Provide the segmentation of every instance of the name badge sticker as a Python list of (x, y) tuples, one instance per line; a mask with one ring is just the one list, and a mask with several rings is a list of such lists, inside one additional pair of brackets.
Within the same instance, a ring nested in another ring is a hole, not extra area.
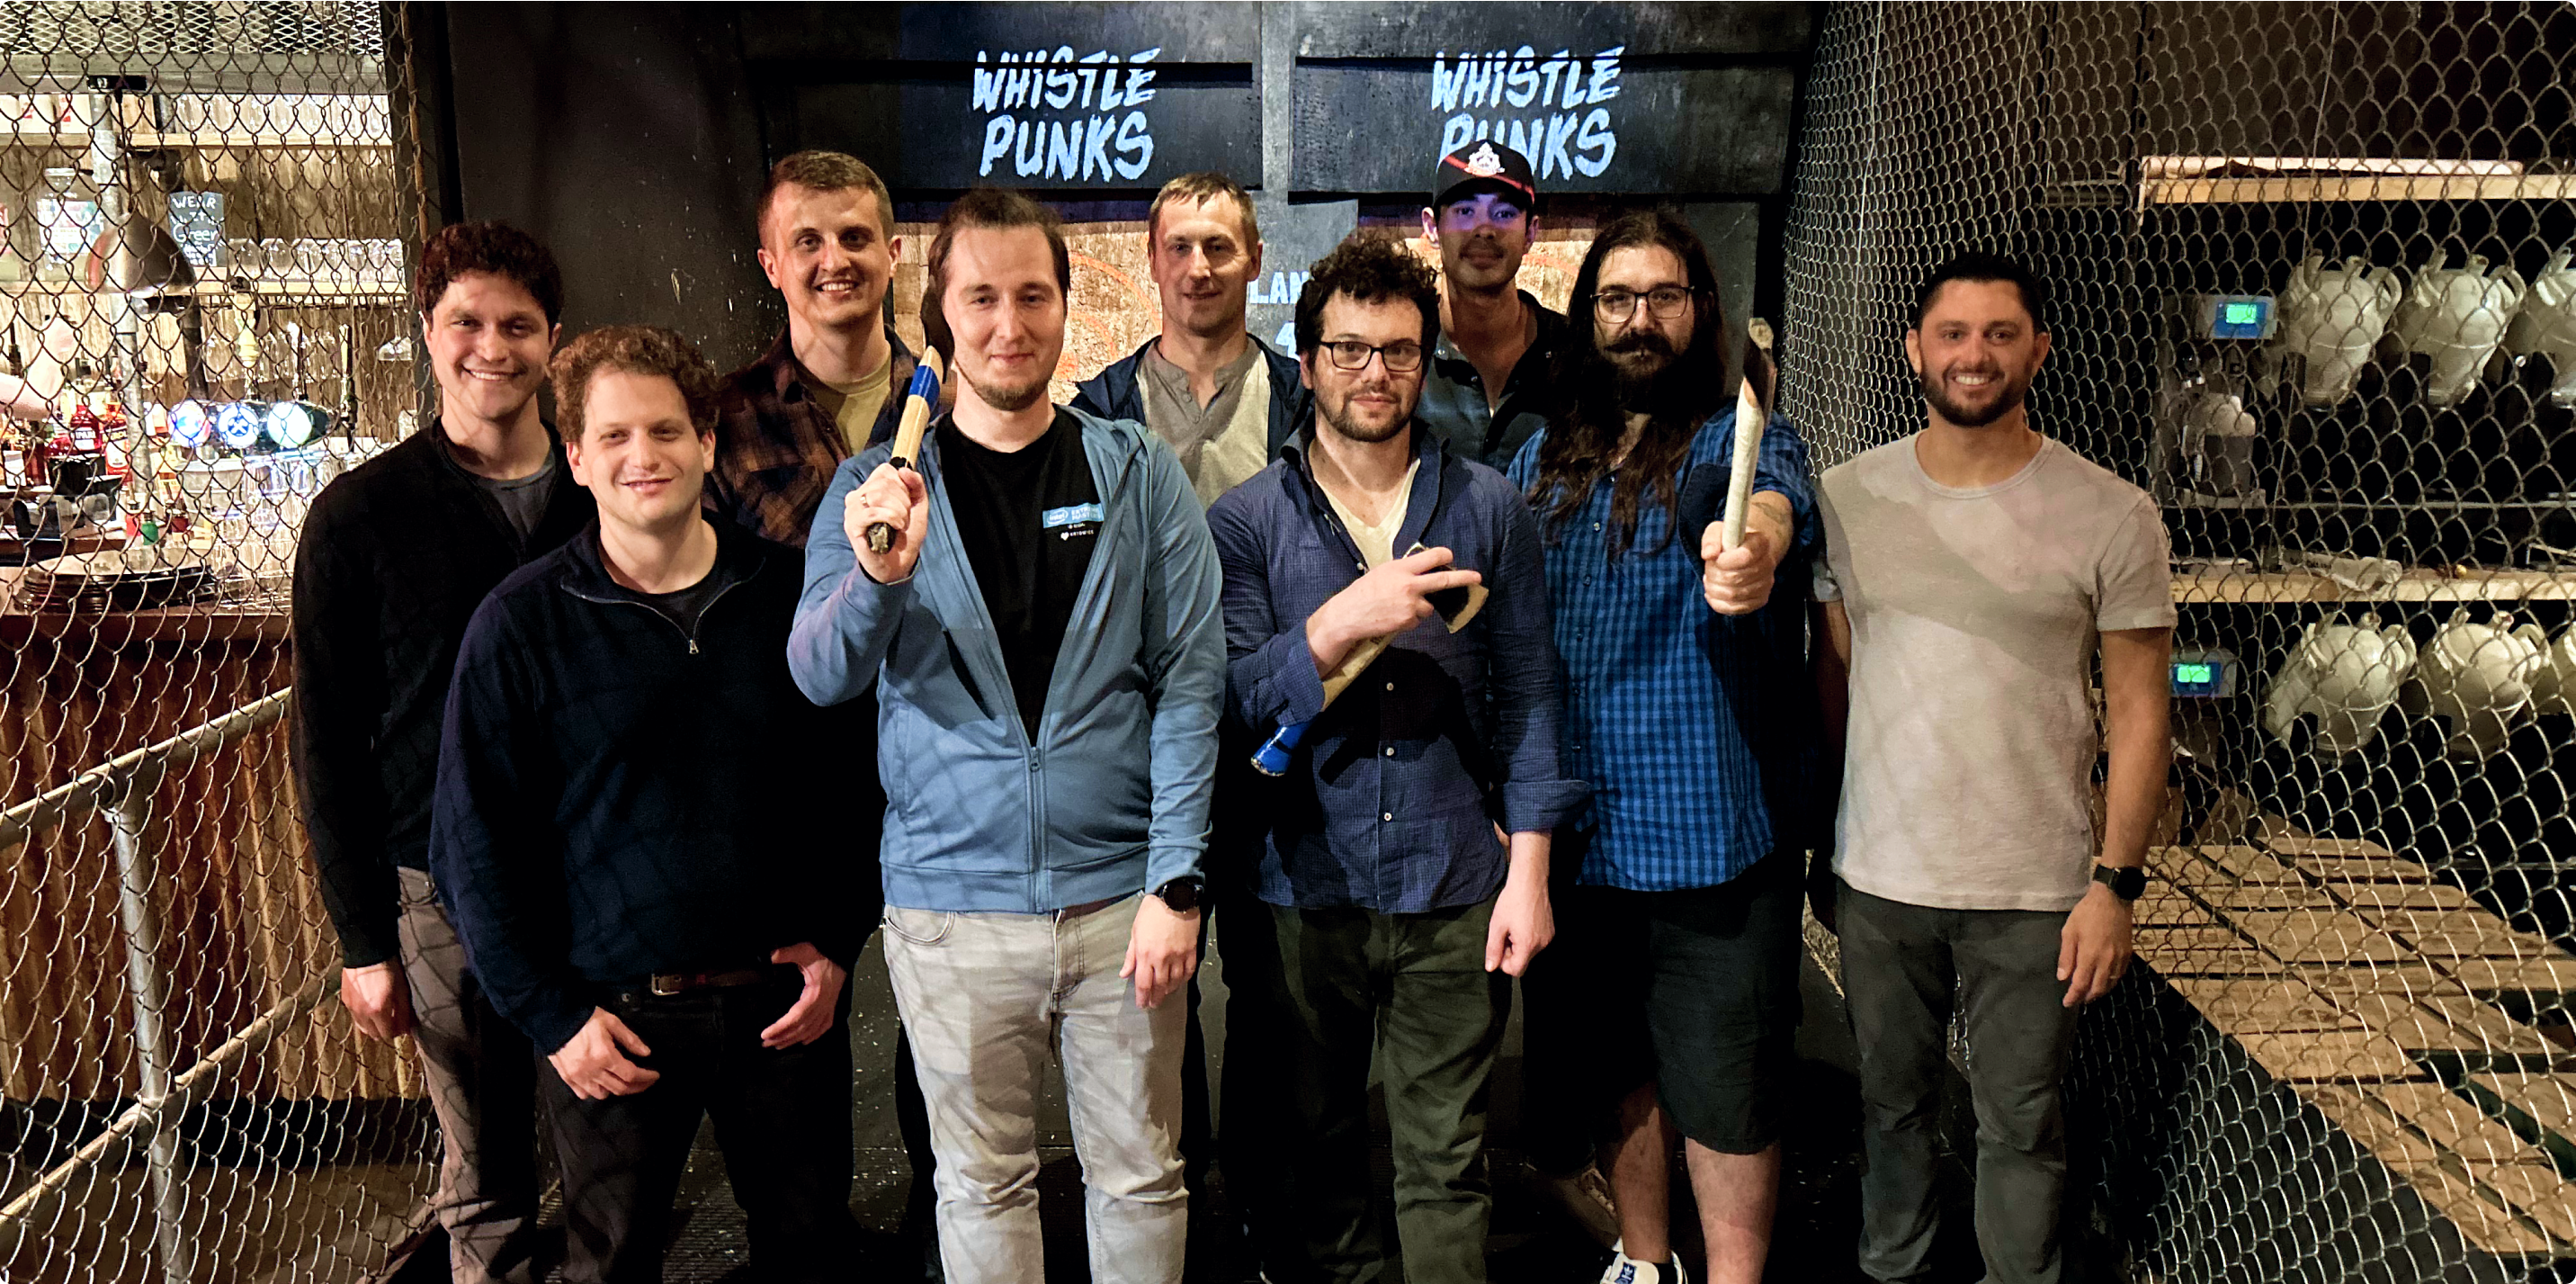
[(1050, 509), (1042, 512), (1042, 527), (1049, 529), (1086, 523), (1097, 523), (1103, 520), (1104, 513), (1101, 505), (1096, 502)]

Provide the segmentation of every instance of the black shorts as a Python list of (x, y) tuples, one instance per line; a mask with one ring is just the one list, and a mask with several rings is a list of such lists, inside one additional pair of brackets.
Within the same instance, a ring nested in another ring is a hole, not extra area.
[[(1599, 1120), (1634, 1088), (1650, 1082), (1683, 1135), (1718, 1153), (1757, 1154), (1780, 1138), (1783, 1089), (1795, 1064), (1794, 1039), (1801, 1015), (1798, 980), (1802, 948), (1800, 854), (1779, 851), (1728, 883), (1709, 888), (1654, 892), (1559, 884), (1555, 891), (1556, 938), (1536, 962), (1554, 972), (1531, 999), (1556, 1009), (1547, 1025), (1570, 1039), (1553, 1052), (1581, 1066), (1572, 1076), (1584, 1101), (1567, 1104)], [(1579, 858), (1580, 851), (1560, 848), (1557, 859)]]

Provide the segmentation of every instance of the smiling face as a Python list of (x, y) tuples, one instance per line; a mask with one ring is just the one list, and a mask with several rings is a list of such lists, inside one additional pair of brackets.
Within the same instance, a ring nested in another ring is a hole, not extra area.
[(1418, 349), (1425, 322), (1412, 300), (1392, 296), (1364, 303), (1346, 294), (1334, 294), (1321, 308), (1321, 345), (1300, 357), (1304, 380), (1313, 391), (1319, 421), (1344, 438), (1365, 444), (1389, 440), (1409, 424), (1421, 389), (1424, 365), (1402, 372), (1389, 371), (1382, 353), (1372, 353), (1360, 370), (1344, 370), (1335, 365), (1330, 349), (1336, 343), (1354, 342), (1374, 346), (1409, 344)]
[(1981, 428), (2001, 422), (2016, 424), (2028, 390), (2050, 347), (2049, 335), (2037, 330), (2017, 286), (2007, 281), (1954, 280), (1943, 285), (1928, 302), (1919, 328), (1908, 332), (1904, 344), (1925, 399), (1938, 420), (1962, 428)]
[(787, 182), (776, 190), (762, 216), (759, 261), (770, 283), (780, 291), (793, 320), (810, 329), (839, 330), (882, 324), (881, 311), (902, 242), (889, 234), (885, 215), (873, 191), (865, 187), (822, 190)]
[(1488, 190), (1458, 194), (1443, 206), (1424, 211), (1424, 232), (1439, 249), (1445, 278), (1454, 287), (1475, 291), (1489, 291), (1511, 287), (1529, 245), (1535, 223), (1515, 195)]
[(696, 430), (680, 387), (668, 376), (603, 368), (592, 374), (584, 397), (582, 435), (566, 442), (567, 460), (575, 479), (595, 496), (601, 521), (644, 536), (662, 536), (697, 519), (704, 477), (714, 464), (714, 435)]
[(1199, 200), (1179, 199), (1166, 204), (1155, 221), (1148, 247), (1149, 268), (1159, 293), (1165, 328), (1204, 337), (1220, 338), (1243, 326), (1249, 282), (1261, 272), (1262, 247), (1247, 236), (1245, 213), (1230, 195), (1219, 194)]
[(1037, 227), (963, 227), (954, 234), (946, 263), (941, 312), (953, 336), (956, 372), (970, 393), (995, 410), (1008, 413), (1027, 409), (1045, 397), (1061, 355), (1068, 308), (1056, 275), (1053, 254), (1045, 231)]
[(510, 423), (528, 409), (544, 381), (558, 328), (549, 324), (541, 305), (526, 288), (507, 276), (478, 272), (461, 274), (450, 281), (423, 322), (424, 339), (444, 407), (490, 423)]

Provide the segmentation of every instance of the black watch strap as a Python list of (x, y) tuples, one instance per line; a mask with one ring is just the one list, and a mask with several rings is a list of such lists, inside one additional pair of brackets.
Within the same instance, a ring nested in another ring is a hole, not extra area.
[(1188, 913), (1198, 908), (1201, 880), (1185, 876), (1168, 881), (1153, 891), (1152, 895), (1164, 901), (1167, 907), (1177, 913)]
[(2135, 902), (2145, 891), (2146, 874), (2142, 867), (2115, 867), (2097, 862), (2092, 871), (2092, 881), (2103, 884), (2111, 889), (2114, 895), (2127, 902)]

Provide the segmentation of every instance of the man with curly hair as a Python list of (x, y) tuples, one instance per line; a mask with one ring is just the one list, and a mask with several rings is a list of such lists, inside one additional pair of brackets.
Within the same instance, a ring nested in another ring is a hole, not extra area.
[(700, 508), (715, 452), (716, 375), (687, 342), (666, 329), (618, 326), (586, 333), (558, 357), (552, 373), (573, 476), (596, 497), (598, 522), (504, 581), (474, 614), (461, 647), (442, 742), (430, 864), (494, 1006), (547, 1058), (543, 1079), (565, 1191), (570, 1281), (659, 1280), (672, 1200), (701, 1119), (712, 1114), (736, 1197), (748, 1215), (752, 1264), (765, 1280), (846, 1279), (850, 1248), (851, 1063), (844, 979), (874, 916), (873, 854), (842, 841), (837, 813), (796, 803), (837, 790), (851, 718), (807, 702), (789, 674), (785, 650), (801, 583), (799, 555)]
[(440, 394), (431, 425), (332, 483), (314, 503), (300, 534), (292, 608), (294, 683), (291, 748), (300, 808), (342, 954), (341, 998), (360, 1034), (386, 1041), (413, 1034), (445, 1149), (434, 1203), (457, 1284), (532, 1284), (546, 1273), (537, 1225), (533, 1055), (522, 1036), (495, 1014), (441, 906), (426, 863), (440, 720), (459, 642), (474, 608), (505, 575), (560, 545), (593, 518), (592, 495), (570, 479), (557, 438), (537, 408), (563, 305), (563, 282), (550, 252), (527, 234), (494, 222), (444, 227), (422, 249), (415, 291), (429, 364)]
[(1290, 1098), (1286, 1209), (1298, 1221), (1295, 1278), (1369, 1279), (1385, 1271), (1390, 1252), (1375, 1210), (1367, 1160), (1371, 1066), (1387, 1086), (1403, 1276), (1420, 1284), (1482, 1281), (1491, 1202), (1481, 1162), (1490, 1080), (1510, 1009), (1512, 981), (1552, 936), (1547, 876), (1552, 828), (1572, 815), (1585, 790), (1558, 772), (1556, 665), (1538, 526), (1511, 483), (1422, 428), (1413, 415), (1440, 320), (1433, 274), (1392, 241), (1361, 236), (1317, 263), (1294, 311), (1302, 381), (1313, 390), (1318, 421), (1266, 469), (1216, 502), (1208, 515), (1224, 572), (1230, 712), (1262, 737), (1286, 724), (1311, 724), (1264, 803), (1259, 893), (1272, 912), (1278, 960), (1271, 972)]

